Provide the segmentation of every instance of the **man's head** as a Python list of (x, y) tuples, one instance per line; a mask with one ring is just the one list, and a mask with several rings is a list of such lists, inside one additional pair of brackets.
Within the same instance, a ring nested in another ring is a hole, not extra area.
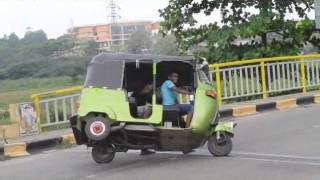
[(148, 94), (152, 93), (153, 89), (153, 84), (151, 83), (147, 83), (141, 91), (141, 94)]
[(173, 83), (177, 83), (178, 81), (179, 76), (178, 73), (173, 71), (173, 72), (170, 73), (168, 77), (168, 79), (172, 81)]

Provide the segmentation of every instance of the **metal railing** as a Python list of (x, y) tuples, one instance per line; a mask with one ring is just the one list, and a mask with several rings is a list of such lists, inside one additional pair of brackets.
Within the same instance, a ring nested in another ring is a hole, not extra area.
[[(280, 95), (284, 93), (295, 93), (299, 91), (306, 93), (308, 89), (320, 87), (320, 54), (318, 55), (309, 55), (297, 56), (279, 57), (237, 61), (210, 65), (211, 70), (210, 77), (216, 84), (217, 93), (219, 104), (221, 105), (223, 101), (237, 101), (246, 100), (246, 98), (267, 98), (270, 96)], [(32, 95), (32, 96), (38, 116), (39, 127), (44, 127), (66, 123), (69, 116), (75, 113), (75, 103), (79, 97), (82, 86), (53, 91)]]
[(223, 100), (231, 100), (229, 99), (238, 100), (239, 98), (259, 96), (258, 97), (266, 98), (271, 95), (275, 95), (296, 90), (296, 91), (300, 90), (306, 94), (308, 88), (320, 87), (320, 55), (304, 55), (300, 56), (279, 57), (259, 59), (237, 61), (219, 64), (210, 65), (211, 69), (210, 75), (212, 81), (216, 82), (217, 93), (220, 106)]
[(39, 131), (41, 132), (42, 128), (45, 127), (62, 124), (68, 123), (68, 118), (76, 112), (76, 106), (75, 108), (76, 103), (80, 97), (80, 92), (82, 88), (81, 86), (75, 87), (41, 93), (32, 95), (31, 98), (33, 100), (37, 114)]
[(69, 95), (52, 98), (41, 100), (40, 103), (41, 112), (42, 112), (40, 121), (42, 125), (42, 127), (44, 127), (61, 124), (68, 122), (68, 118), (72, 116), (72, 115), (76, 113), (76, 109), (75, 105), (77, 100), (79, 100), (80, 96), (79, 92), (78, 94)]

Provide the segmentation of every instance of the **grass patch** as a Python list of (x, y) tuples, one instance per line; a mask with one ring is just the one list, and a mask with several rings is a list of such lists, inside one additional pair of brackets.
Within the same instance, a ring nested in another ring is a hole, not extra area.
[(25, 102), (29, 102), (31, 101), (30, 97), (32, 94), (58, 89), (74, 86), (81, 85), (83, 82), (83, 77), (76, 80), (69, 77), (53, 77), (51, 78), (29, 78), (14, 80), (0, 80), (0, 125), (10, 124), (10, 118), (8, 110), (9, 104), (12, 104)]
[(4, 112), (0, 112), (0, 125), (5, 125), (10, 124), (10, 116), (8, 111), (2, 111)]
[(25, 102), (31, 101), (30, 96), (31, 95), (35, 93), (43, 92), (51, 90), (64, 88), (74, 86), (81, 85), (83, 82), (83, 78), (80, 78), (76, 81), (69, 77), (54, 77), (52, 78), (29, 78), (14, 80), (1, 80), (0, 83), (0, 111), (5, 111), (9, 108), (8, 107), (9, 104)]

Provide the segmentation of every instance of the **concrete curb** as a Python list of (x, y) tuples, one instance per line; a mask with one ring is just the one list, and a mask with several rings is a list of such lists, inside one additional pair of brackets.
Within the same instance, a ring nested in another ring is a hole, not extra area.
[(7, 157), (11, 158), (25, 156), (30, 155), (27, 151), (27, 147), (26, 143), (22, 142), (18, 143), (5, 144), (4, 149), (4, 156)]
[(233, 108), (233, 116), (237, 117), (244, 116), (252, 115), (257, 113), (256, 109), (256, 105), (245, 105), (247, 106), (242, 106)]
[(292, 98), (280, 100), (271, 101), (262, 103), (258, 103), (249, 105), (238, 106), (233, 108), (220, 110), (220, 117), (223, 118), (239, 117), (244, 116), (252, 115), (266, 111), (279, 110), (298, 107), (299, 106), (310, 104), (320, 104), (320, 95), (315, 95), (311, 96), (304, 96), (296, 98)]
[[(74, 138), (73, 134), (66, 134), (59, 137), (51, 138), (49, 138), (35, 141), (25, 142), (21, 142), (18, 144), (24, 144), (25, 153), (27, 156), (28, 151), (31, 150), (35, 149), (39, 149), (42, 147), (46, 147), (46, 146), (63, 144), (64, 145), (74, 145), (76, 142)], [(14, 157), (19, 157), (20, 155), (15, 156), (7, 155), (8, 153), (8, 151), (10, 155), (12, 151), (6, 147), (6, 146), (11, 147), (9, 146), (14, 145), (18, 143), (8, 143), (10, 144), (5, 144), (4, 146), (0, 147), (0, 161), (2, 160), (6, 160), (7, 157), (11, 158)]]

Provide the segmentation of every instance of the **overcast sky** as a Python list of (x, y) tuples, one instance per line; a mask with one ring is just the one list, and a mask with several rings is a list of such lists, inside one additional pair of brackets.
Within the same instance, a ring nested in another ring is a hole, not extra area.
[[(14, 31), (19, 36), (22, 38), (28, 26), (33, 30), (42, 29), (47, 33), (50, 38), (56, 37), (66, 33), (67, 29), (71, 27), (72, 21), (75, 26), (88, 24), (105, 23), (107, 22), (107, 10), (108, 0), (0, 0), (0, 38), (5, 34), (9, 34)], [(116, 0), (117, 3), (121, 8), (119, 12), (121, 16), (121, 20), (159, 20), (158, 9), (164, 7), (168, 4), (168, 0)]]
[[(14, 31), (19, 37), (22, 37), (26, 31), (27, 27), (31, 27), (34, 30), (42, 29), (47, 33), (49, 38), (54, 38), (64, 34), (72, 25), (77, 26), (81, 25), (107, 23), (107, 12), (108, 0), (0, 0), (0, 38), (5, 34), (9, 34)], [(119, 12), (122, 21), (127, 20), (150, 20), (155, 21), (160, 20), (158, 9), (165, 8), (169, 0), (115, 0), (120, 8)], [(202, 16), (199, 17), (200, 23), (210, 22), (219, 20), (220, 16), (219, 12), (214, 12), (212, 16), (208, 17)]]

